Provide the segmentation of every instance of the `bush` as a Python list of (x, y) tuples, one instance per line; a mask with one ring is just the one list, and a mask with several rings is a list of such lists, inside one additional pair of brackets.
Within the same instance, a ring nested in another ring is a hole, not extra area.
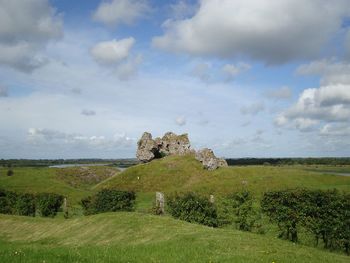
[(254, 207), (252, 195), (249, 191), (243, 191), (241, 192), (233, 193), (225, 198), (223, 202), (223, 224), (230, 224), (234, 223), (237, 229), (245, 231), (252, 231), (256, 228), (259, 233), (262, 231), (261, 227), (262, 227), (260, 222), (261, 218), (261, 214), (258, 208)]
[(0, 189), (0, 213), (7, 214), (14, 214), (15, 212), (15, 206), (17, 199), (17, 194), (13, 192)]
[(200, 196), (194, 193), (185, 193), (187, 194), (180, 195), (176, 194), (167, 198), (167, 202), (169, 213), (175, 218), (183, 220), (189, 222), (194, 222), (205, 225), (213, 227), (217, 227), (218, 225), (217, 210), (213, 203), (209, 202), (207, 198)]
[(44, 217), (54, 217), (57, 213), (60, 207), (62, 206), (64, 197), (60, 195), (53, 193), (41, 193), (36, 196), (36, 198), (37, 208), (40, 215)]
[(281, 231), (279, 235), (280, 238), (284, 238), (296, 242), (298, 241), (298, 228), (302, 215), (302, 202), (303, 202), (301, 190), (288, 190), (284, 191), (278, 191), (266, 192), (263, 197), (261, 204), (262, 209), (270, 218), (270, 220), (276, 223)]
[(21, 194), (17, 195), (16, 205), (15, 206), (16, 214), (20, 215), (29, 216), (35, 216), (36, 205), (35, 202), (35, 196), (31, 194)]
[(12, 176), (14, 174), (13, 170), (9, 169), (7, 172), (7, 176)]
[(101, 189), (96, 195), (85, 198), (81, 200), (81, 204), (82, 204), (85, 215), (93, 214), (105, 212), (126, 211), (133, 211), (136, 196), (133, 191), (123, 191), (112, 189)]
[(261, 203), (263, 211), (269, 216), (271, 220), (277, 223), (281, 230), (280, 236), (294, 241), (298, 241), (298, 235), (297, 228), (301, 226), (305, 227), (307, 231), (311, 232), (314, 236), (317, 246), (320, 238), (322, 240), (325, 248), (333, 250), (338, 249), (342, 249), (349, 254), (350, 247), (350, 194), (341, 194), (337, 191), (314, 191), (297, 189), (299, 190), (293, 190), (269, 192), (265, 193)]

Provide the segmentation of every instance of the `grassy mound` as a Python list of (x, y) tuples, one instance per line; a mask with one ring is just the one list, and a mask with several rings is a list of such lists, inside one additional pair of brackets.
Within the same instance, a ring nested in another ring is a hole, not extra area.
[(193, 156), (169, 156), (152, 162), (131, 167), (118, 175), (110, 179), (99, 184), (96, 188), (113, 187), (140, 192), (148, 192), (161, 191), (165, 192), (184, 191), (195, 191), (209, 194), (216, 194), (221, 195), (244, 189), (248, 189), (257, 194), (270, 190), (290, 188), (303, 187), (314, 189), (331, 189), (336, 188), (342, 190), (350, 190), (350, 177), (336, 176), (308, 170), (303, 166), (244, 166), (220, 168), (214, 171), (206, 171), (202, 166)]
[(331, 253), (321, 250), (294, 244), (289, 242), (258, 235), (232, 230), (211, 228), (184, 222), (165, 217), (159, 217), (137, 213), (109, 213), (68, 220), (33, 218), (0, 215), (0, 257), (3, 262), (138, 262), (291, 262), (348, 262), (349, 257)]
[(0, 168), (0, 187), (12, 191), (32, 193), (51, 192), (66, 196), (72, 204), (76, 204), (80, 202), (81, 199), (94, 192), (92, 188), (96, 184), (113, 176), (119, 171), (115, 168), (107, 167), (79, 167), (57, 168), (39, 167), (41, 168), (23, 167), (19, 167), (13, 168), (14, 174), (13, 176), (6, 176), (7, 169), (4, 168)]

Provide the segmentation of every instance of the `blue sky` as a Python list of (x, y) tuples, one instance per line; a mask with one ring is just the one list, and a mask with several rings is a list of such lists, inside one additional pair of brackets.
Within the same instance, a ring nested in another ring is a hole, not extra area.
[(118, 158), (135, 156), (136, 142), (145, 130), (158, 137), (167, 132), (188, 133), (194, 148), (210, 147), (220, 157), (273, 157), (350, 156), (350, 6), (347, 0), (328, 1), (324, 0), (200, 0), (196, 1), (114, 0), (73, 1), (63, 0), (0, 1), (0, 158)]

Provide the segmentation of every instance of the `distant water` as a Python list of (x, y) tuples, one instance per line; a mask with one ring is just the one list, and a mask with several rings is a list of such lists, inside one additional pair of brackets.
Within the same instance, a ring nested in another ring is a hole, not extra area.
[(94, 166), (106, 166), (110, 164), (103, 164), (97, 163), (99, 164), (67, 164), (53, 165), (48, 167), (51, 168), (62, 168), (75, 167), (79, 167)]
[(346, 173), (334, 172), (322, 172), (325, 174), (335, 175), (344, 176), (350, 176), (350, 173)]

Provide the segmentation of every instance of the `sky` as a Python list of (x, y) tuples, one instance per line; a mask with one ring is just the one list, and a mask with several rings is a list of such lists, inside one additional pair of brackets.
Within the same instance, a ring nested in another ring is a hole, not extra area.
[(0, 0), (0, 158), (122, 158), (135, 157), (136, 142), (146, 130), (156, 137), (170, 131), (180, 134), (188, 133), (193, 149), (209, 147), (220, 157), (335, 157), (350, 156), (350, 5), (348, 0), (162, 0)]

